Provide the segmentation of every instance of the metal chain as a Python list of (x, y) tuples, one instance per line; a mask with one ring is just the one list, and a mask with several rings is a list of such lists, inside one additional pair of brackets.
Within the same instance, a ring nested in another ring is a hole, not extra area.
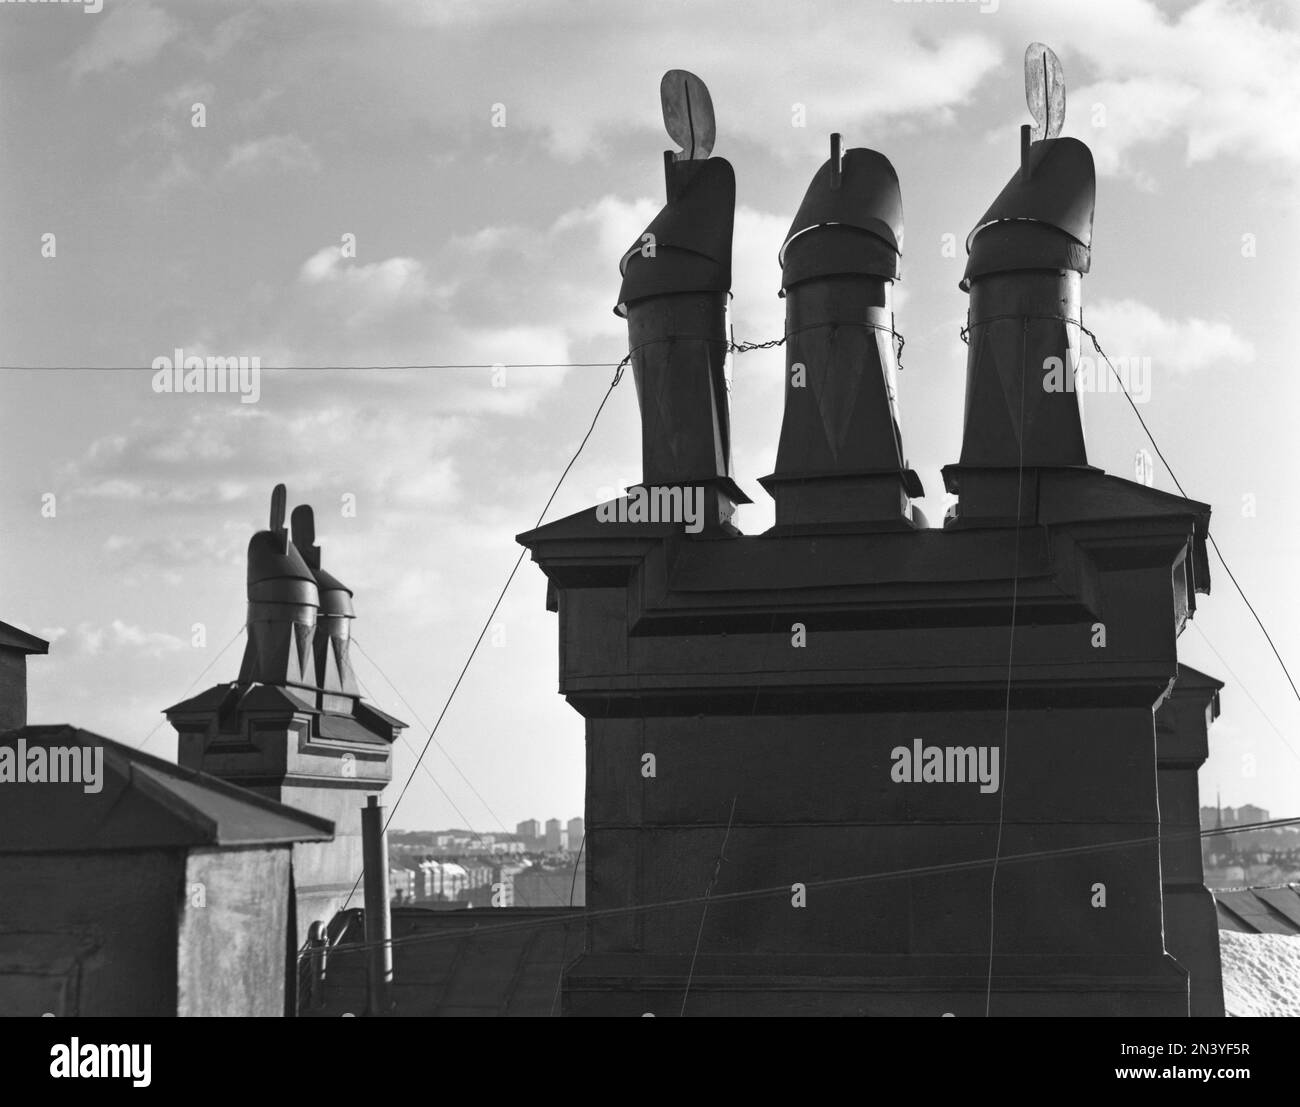
[(781, 346), (793, 335), (805, 330), (828, 326), (834, 328), (841, 326), (859, 326), (869, 329), (881, 330), (892, 335), (896, 341), (896, 361), (899, 372), (904, 369), (902, 358), (905, 340), (903, 335), (892, 328), (870, 323), (832, 323), (814, 324), (789, 333), (779, 338), (757, 343), (745, 341), (728, 343), (728, 351), (736, 353), (742, 353)]

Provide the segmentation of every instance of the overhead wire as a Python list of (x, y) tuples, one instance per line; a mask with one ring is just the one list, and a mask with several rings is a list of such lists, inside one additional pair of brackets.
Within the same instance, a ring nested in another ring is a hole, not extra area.
[[(1185, 499), (1190, 499), (1169, 462), (1163, 453), (1122, 379), (1092, 331), (1079, 322), (1079, 330), (1088, 336), (1098, 354), (1103, 358), (1114, 379), (1118, 382), (1125, 397), (1174, 484)], [(1207, 532), (1206, 536), (1233, 585), (1265, 637), (1296, 698), (1300, 701), (1300, 693), (1286, 663), (1267, 628), (1239, 582), (1221, 551), (1213, 535)]]
[[(1021, 864), (1058, 858), (1084, 856), (1113, 850), (1300, 826), (1300, 815), (1229, 827), (1178, 831), (1057, 848), (1002, 855), (999, 865)], [(977, 870), (993, 865), (993, 858), (989, 856), (974, 859), (807, 881), (804, 888), (825, 890), (858, 886), (880, 881), (938, 876)], [(703, 904), (705, 895), (608, 908), (582, 908), (582, 918), (587, 921), (614, 919), (649, 912), (689, 908)], [(467, 932), (477, 936), (524, 931), (540, 926), (572, 924), (573, 916), (561, 908), (556, 908), (557, 915), (475, 927)], [(744, 901), (789, 895), (789, 884), (713, 894), (709, 897), (713, 904)], [(455, 940), (468, 933), (460, 930), (448, 933), (410, 935), (383, 943), (347, 943), (346, 950), (354, 952), (383, 945), (418, 945), (428, 941)]]
[[(557, 481), (538, 518), (536, 526), (540, 526), (563, 482), (589, 440), (610, 395), (621, 379), (623, 371), (637, 350), (632, 350), (618, 362), (478, 363), (444, 363), (344, 366), (299, 366), (265, 367), (268, 371), (363, 370), (403, 370), (533, 368), (582, 368), (615, 367), (614, 377), (601, 400), (585, 435)], [(526, 554), (526, 550), (521, 552), (513, 566), (470, 652), (416, 761), (388, 815), (385, 826), (387, 830), (430, 746), (436, 740), (436, 734), (503, 599)], [(1069, 320), (1077, 324), (1081, 332), (1087, 334), (1098, 354), (1106, 363), (1112, 374), (1119, 383), (1125, 397), (1180, 494), (1188, 498), (1186, 493), (1119, 374), (1093, 332), (1079, 321)], [(1257, 610), (1250, 600), (1212, 535), (1207, 535), (1208, 540), (1228, 575), (1230, 580), (1266, 639), (1294, 694), (1300, 701), (1300, 693), (1286, 663)], [(0, 369), (43, 371), (125, 371), (129, 370), (148, 371), (144, 366), (50, 366), (4, 365)], [(1014, 628), (1016, 597), (1013, 589), (1012, 606), (1012, 627), (1008, 650), (1008, 675), (1006, 701), (1004, 712), (1004, 747), (1009, 739), (1009, 709), (1014, 650)], [(726, 342), (729, 351), (740, 353), (779, 346), (785, 343), (794, 332), (788, 332), (781, 337), (764, 342)], [(996, 882), (996, 874), (1000, 859), (1003, 809), (1000, 809), (998, 842), (992, 862), (993, 868), (990, 891), (990, 911), (992, 914)], [(993, 947), (993, 919), (990, 915), (990, 959), (988, 987), (986, 991), (986, 1015), (991, 997), (991, 982)], [(1022, 430), (1018, 471), (1023, 491), (1023, 411), (1024, 393), (1022, 380), (1021, 400)], [(235, 636), (195, 679), (191, 689), (228, 649), (239, 636), (237, 631)], [(491, 808), (448, 755), (457, 770), (490, 814)], [(900, 356), (902, 336), (891, 327), (887, 328), (872, 324), (876, 329), (887, 330), (900, 342)], [(161, 725), (161, 721), (141, 742), (140, 749), (144, 747)], [(348, 898), (350, 902), (360, 882), (360, 875)], [(1280, 730), (1265, 716), (1271, 727), (1286, 741)], [(1005, 804), (1005, 775), (1001, 804)], [(963, 327), (963, 341), (968, 338)], [(384, 679), (389, 680), (376, 665)], [(1294, 756), (1296, 751), (1287, 744)], [(1019, 551), (1017, 543), (1016, 551), (1017, 561)], [(1258, 709), (1258, 703), (1250, 696)], [(1017, 517), (1017, 530), (1020, 522)]]
[[(416, 772), (431, 745), (498, 610), (527, 552), (526, 547), (520, 553), (509, 573), (469, 653), (417, 758), (385, 820), (383, 830), (385, 834), (410, 786)], [(630, 362), (632, 355), (631, 351), (617, 366), (614, 375), (599, 404), (584, 436), (558, 478), (534, 525), (534, 529), (541, 524), (565, 479), (585, 447), (593, 432), (610, 396), (621, 380), (625, 366)], [(364, 875), (364, 869), (359, 874), (344, 904), (344, 911), (359, 887)]]
[[(194, 679), (182, 694), (179, 702), (185, 700), (207, 672), (211, 670), (220, 659), (239, 638), (243, 633), (245, 628), (242, 623), (232, 637)], [(155, 734), (168, 721), (165, 714), (135, 748), (142, 751)]]

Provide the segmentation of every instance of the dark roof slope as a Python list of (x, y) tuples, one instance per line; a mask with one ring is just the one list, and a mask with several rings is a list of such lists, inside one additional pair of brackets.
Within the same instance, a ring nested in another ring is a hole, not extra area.
[(14, 649), (27, 653), (48, 654), (49, 643), (35, 635), (4, 622), (0, 620), (0, 648)]
[(1245, 933), (1300, 935), (1300, 884), (1286, 885), (1213, 892), (1218, 914), (1219, 929)]
[(0, 744), (17, 750), (20, 739), (29, 751), (36, 747), (103, 747), (103, 766), (99, 792), (87, 792), (83, 783), (0, 782), (0, 852), (57, 852), (207, 846), (249, 846), (332, 840), (334, 829), (331, 821), (309, 815), (206, 774), (192, 771), (68, 724), (25, 727), (0, 734)]

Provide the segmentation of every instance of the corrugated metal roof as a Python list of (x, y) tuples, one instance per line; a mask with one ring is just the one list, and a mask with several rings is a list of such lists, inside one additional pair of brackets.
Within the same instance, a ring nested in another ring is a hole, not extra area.
[(0, 852), (75, 852), (110, 849), (269, 845), (302, 841), (327, 841), (333, 838), (333, 824), (208, 775), (183, 768), (98, 735), (67, 725), (30, 726), (0, 734), (0, 744), (16, 749), (21, 739), (29, 750), (36, 747), (103, 747), (101, 790), (88, 793), (83, 783), (0, 783)]
[(1260, 933), (1290, 935), (1300, 935), (1300, 883), (1266, 888), (1252, 888), (1213, 892), (1217, 910), (1219, 929), (1243, 933)]

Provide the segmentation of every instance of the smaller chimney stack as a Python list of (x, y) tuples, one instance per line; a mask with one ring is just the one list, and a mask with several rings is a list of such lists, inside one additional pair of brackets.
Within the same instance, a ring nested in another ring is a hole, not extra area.
[(177, 761), (182, 767), (202, 771), (333, 822), (336, 831), (333, 842), (295, 844), (293, 857), (296, 921), (295, 943), (304, 944), (314, 923), (324, 924), (348, 903), (363, 862), (361, 827), (357, 819), (357, 796), (377, 796), (392, 778), (392, 745), (406, 724), (362, 699), (349, 659), (352, 591), (321, 568), (312, 508), (303, 504), (291, 513), (292, 535), (285, 525), (287, 491), (282, 483), (273, 489), (269, 529), (255, 533), (248, 546), (248, 641), (237, 682), (223, 681), (164, 710), (178, 734)]
[(315, 578), (296, 547), (290, 541), (288, 530), (284, 527), (287, 495), (283, 483), (273, 489), (268, 530), (255, 533), (250, 541), (247, 555), (248, 639), (238, 679), (238, 684), (300, 685), (316, 688), (313, 640), (319, 606), (319, 595)]
[(319, 604), (314, 642), (314, 670), (316, 682), (325, 694), (361, 695), (349, 657), (351, 623), (355, 617), (352, 604), (353, 592), (321, 567), (320, 547), (315, 543), (314, 513), (310, 506), (302, 505), (294, 509), (291, 518), (293, 543), (317, 581)]

